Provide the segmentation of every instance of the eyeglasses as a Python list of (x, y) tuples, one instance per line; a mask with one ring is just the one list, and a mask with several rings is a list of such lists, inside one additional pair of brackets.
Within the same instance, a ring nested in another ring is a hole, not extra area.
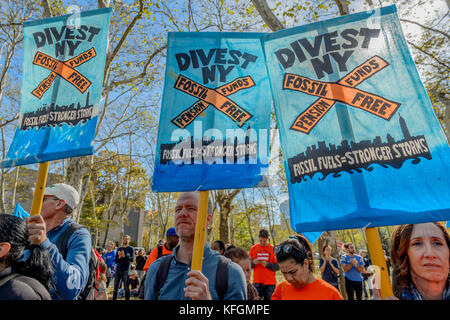
[(55, 197), (45, 197), (44, 196), (43, 201), (50, 199), (57, 201), (60, 200), (59, 198)]
[(286, 244), (282, 246), (275, 246), (274, 248), (274, 252), (277, 256), (279, 252), (280, 253), (281, 249), (284, 253), (288, 254), (294, 249), (298, 251), (299, 251), (296, 247), (291, 244)]

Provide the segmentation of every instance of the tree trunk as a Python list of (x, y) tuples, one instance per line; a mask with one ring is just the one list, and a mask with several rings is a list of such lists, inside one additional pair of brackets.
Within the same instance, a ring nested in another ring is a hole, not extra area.
[(111, 223), (107, 222), (104, 235), (103, 244), (102, 246), (104, 247), (105, 246), (108, 239), (109, 230), (110, 224)]
[(240, 191), (240, 189), (236, 189), (229, 193), (225, 190), (218, 190), (216, 196), (216, 200), (219, 207), (219, 235), (220, 239), (226, 243), (230, 243), (229, 232), (229, 217), (231, 212), (233, 208), (232, 203), (235, 197)]
[(90, 193), (92, 201), (92, 215), (95, 222), (95, 246), (96, 248), (99, 241), (99, 222), (97, 218), (96, 211), (95, 212), (96, 202), (94, 192), (94, 184), (91, 179), (90, 184)]
[(93, 161), (93, 156), (84, 156), (82, 157), (68, 158), (68, 165), (66, 173), (66, 183), (72, 186), (76, 189), (80, 196), (80, 202), (78, 208), (74, 211), (72, 216), (74, 221), (78, 222), (80, 217), (81, 212), (81, 205), (83, 202), (87, 191), (89, 187), (89, 183), (90, 179)]
[(335, 1), (337, 5), (341, 16), (349, 14), (349, 8), (346, 0), (335, 0)]
[(15, 172), (15, 177), (13, 189), (12, 194), (12, 208), (14, 211), (15, 205), (16, 197), (18, 181), (18, 178), (20, 167), (16, 167)]
[(231, 210), (231, 208), (228, 202), (225, 202), (220, 205), (219, 218), (219, 238), (226, 243), (230, 243), (229, 231), (229, 217)]
[(268, 225), (269, 223), (269, 228), (270, 238), (273, 244), (277, 243), (276, 234), (275, 236), (272, 218), (273, 214), (271, 213), (272, 211), (272, 201), (270, 193), (270, 190), (268, 195), (264, 192), (264, 188), (258, 188), (264, 200), (267, 217)]
[(152, 233), (153, 217), (154, 211), (152, 208), (152, 212), (149, 218), (150, 218), (149, 224), (148, 241), (148, 250), (146, 251), (150, 251), (152, 248)]
[[(0, 184), (0, 198), (1, 196), (0, 203), (0, 207), (1, 213), (6, 213), (5, 196), (5, 176), (7, 172), (8, 171), (4, 168), (1, 169)], [(1, 127), (1, 136), (3, 149), (2, 154), (4, 160), (5, 158), (6, 154), (5, 146), (5, 142), (4, 127)]]
[(256, 244), (255, 243), (252, 231), (250, 214), (249, 213), (248, 211), (247, 200), (245, 196), (245, 192), (243, 192), (242, 196), (243, 200), (245, 213), (247, 222), (248, 229), (251, 240), (252, 245)]
[(273, 13), (272, 11), (267, 4), (268, 3), (264, 0), (252, 0), (252, 2), (258, 11), (258, 12), (263, 19), (264, 21), (272, 31), (278, 31), (286, 28), (283, 25)]
[(444, 114), (444, 118), (445, 130), (446, 128), (445, 133), (447, 138), (447, 142), (450, 144), (450, 105), (447, 105)]
[[(323, 248), (330, 245), (332, 249), (331, 255), (338, 260), (338, 264), (340, 265), (340, 259), (338, 250), (337, 245), (337, 241), (338, 231), (328, 231), (324, 232), (318, 240), (318, 248), (320, 257), (323, 257)], [(347, 297), (345, 287), (345, 281), (342, 268), (340, 268), (341, 272), (338, 278), (338, 282), (341, 295), (346, 301)]]

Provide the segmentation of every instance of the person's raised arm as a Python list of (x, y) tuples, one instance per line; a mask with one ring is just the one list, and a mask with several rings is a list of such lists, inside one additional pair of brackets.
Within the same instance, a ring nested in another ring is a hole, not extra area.
[(320, 265), (320, 270), (322, 274), (325, 270), (326, 266), (326, 260), (322, 258), (321, 258), (319, 263)]
[(91, 238), (87, 229), (83, 228), (74, 232), (68, 241), (68, 251), (67, 255), (64, 259), (57, 246), (48, 239), (46, 235), (46, 224), (41, 215), (36, 215), (27, 219), (29, 234), (29, 240), (32, 244), (39, 245), (48, 250), (53, 263), (55, 276), (53, 283), (56, 294), (60, 299), (67, 300), (74, 300), (82, 291), (88, 280), (89, 272), (89, 262), (91, 251)]
[[(335, 260), (333, 260), (330, 264), (331, 267), (334, 272), (338, 275), (340, 274), (340, 270), (337, 264), (337, 261)], [(334, 261), (336, 264), (336, 265), (333, 263)]]
[(342, 269), (343, 269), (345, 273), (346, 271), (346, 273), (350, 271), (353, 266), (353, 264), (351, 263), (347, 263), (346, 261), (342, 261), (344, 262), (341, 262)]
[(353, 265), (354, 263), (355, 268), (360, 272), (364, 274), (366, 270), (365, 271), (364, 262), (362, 260), (360, 261), (357, 259), (355, 259)]

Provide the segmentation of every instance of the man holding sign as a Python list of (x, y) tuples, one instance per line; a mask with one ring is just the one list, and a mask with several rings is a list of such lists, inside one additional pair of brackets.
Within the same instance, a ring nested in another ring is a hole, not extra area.
[[(178, 246), (174, 249), (173, 253), (155, 261), (148, 270), (145, 285), (145, 300), (181, 300), (185, 299), (200, 300), (246, 300), (247, 296), (245, 275), (239, 265), (224, 258), (217, 252), (213, 250), (206, 244), (204, 248), (202, 272), (195, 270), (190, 270), (193, 251), (199, 196), (199, 192), (184, 192), (179, 197), (175, 209), (175, 228), (180, 241)], [(213, 213), (208, 209), (207, 224), (211, 223)], [(221, 277), (226, 273), (225, 286), (217, 286), (222, 282)], [(224, 266), (228, 266), (222, 271), (218, 270)], [(165, 270), (164, 274), (161, 270)]]
[(89, 263), (91, 251), (91, 235), (85, 227), (74, 230), (69, 236), (67, 243), (67, 248), (58, 248), (58, 239), (64, 238), (67, 232), (75, 225), (70, 215), (76, 207), (79, 201), (79, 194), (73, 187), (66, 184), (55, 184), (45, 189), (41, 211), (41, 215), (34, 215), (27, 219), (30, 238), (30, 242), (34, 245), (39, 245), (48, 249), (55, 269), (53, 277), (54, 290), (49, 291), (53, 300), (75, 300), (80, 293), (82, 292), (88, 281), (89, 271)]

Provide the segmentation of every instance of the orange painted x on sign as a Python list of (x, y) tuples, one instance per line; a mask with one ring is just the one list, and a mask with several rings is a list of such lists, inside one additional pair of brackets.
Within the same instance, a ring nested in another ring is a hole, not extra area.
[(184, 76), (179, 75), (175, 83), (174, 88), (182, 91), (192, 96), (200, 99), (173, 119), (171, 122), (181, 128), (185, 128), (189, 124), (211, 104), (217, 109), (229, 117), (238, 124), (241, 128), (252, 116), (251, 114), (228, 98), (227, 96), (243, 89), (247, 89), (256, 85), (250, 76), (238, 78), (227, 84), (215, 89), (208, 88)]
[(49, 76), (40, 83), (37, 88), (32, 91), (32, 94), (41, 99), (44, 94), (49, 88), (56, 77), (59, 75), (77, 88), (83, 94), (89, 87), (91, 83), (87, 78), (73, 68), (74, 68), (88, 61), (96, 56), (96, 52), (94, 48), (92, 48), (67, 61), (60, 61), (38, 51), (33, 60), (33, 64), (38, 65), (52, 71)]
[(320, 97), (297, 117), (290, 129), (302, 132), (308, 134), (334, 105), (337, 102), (345, 103), (353, 107), (358, 108), (371, 113), (386, 120), (389, 120), (401, 104), (387, 99), (378, 95), (354, 88), (359, 84), (372, 76), (389, 65), (385, 60), (378, 56), (374, 56), (353, 70), (336, 83), (313, 80), (302, 76), (286, 73), (283, 82), (283, 89), (298, 91), (311, 95)]

